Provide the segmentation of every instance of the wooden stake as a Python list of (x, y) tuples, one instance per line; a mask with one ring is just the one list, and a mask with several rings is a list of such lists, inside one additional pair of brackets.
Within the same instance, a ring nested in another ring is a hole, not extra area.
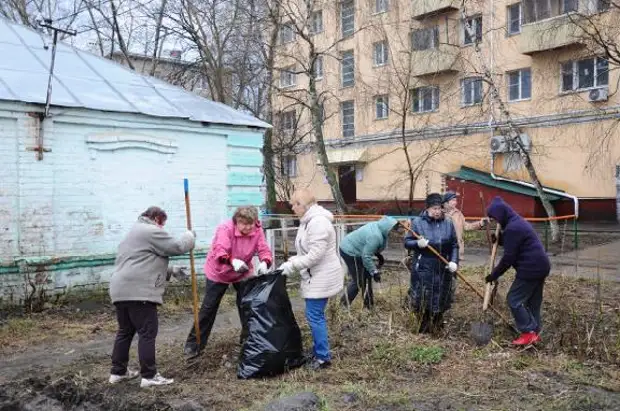
[[(499, 241), (500, 226), (501, 225), (497, 224), (495, 232), (496, 240), (493, 244), (492, 249), (488, 272), (490, 275), (495, 266), (496, 255)], [(493, 285), (490, 283), (486, 283), (484, 296), (483, 303), (483, 311), (486, 311), (488, 309), (491, 299), (492, 294), (492, 289)], [(495, 287), (497, 286), (497, 282), (495, 282)]]
[[(198, 303), (197, 282), (194, 259), (194, 253), (193, 248), (189, 251), (190, 261), (191, 278), (192, 286), (193, 302), (194, 324), (195, 332), (198, 350), (200, 350), (201, 342), (201, 337), (198, 316)], [(184, 191), (186, 215), (187, 227), (188, 230), (192, 230), (189, 191), (189, 184), (188, 179), (184, 179)]]

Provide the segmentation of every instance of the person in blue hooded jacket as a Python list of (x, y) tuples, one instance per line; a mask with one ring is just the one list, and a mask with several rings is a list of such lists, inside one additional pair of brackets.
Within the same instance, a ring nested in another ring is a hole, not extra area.
[[(412, 233), (408, 233), (404, 242), (405, 248), (413, 251), (411, 266), (411, 282), (408, 297), (408, 303), (411, 309), (418, 314), (420, 321), (420, 332), (431, 332), (443, 327), (443, 314), (451, 307), (454, 290), (453, 283), (455, 274), (458, 269), (459, 255), (459, 249), (458, 240), (455, 229), (451, 220), (446, 219), (442, 207), (443, 197), (437, 193), (432, 193), (426, 197), (426, 208), (418, 218), (412, 219), (411, 228), (421, 238), (416, 238)], [(430, 245), (449, 262), (447, 266), (434, 254), (428, 249)]]
[(510, 308), (517, 328), (522, 334), (513, 341), (513, 345), (530, 345), (540, 341), (541, 319), (541, 311), (544, 283), (550, 272), (550, 261), (538, 236), (532, 226), (499, 197), (495, 197), (487, 210), (487, 215), (498, 223), (502, 230), (498, 243), (504, 247), (504, 255), (492, 272), (485, 278), (486, 282), (494, 282), (512, 266), (516, 271), (516, 277), (507, 295), (507, 303)]
[[(380, 268), (384, 260), (381, 253), (387, 246), (389, 233), (398, 225), (398, 221), (392, 217), (384, 216), (379, 221), (367, 223), (358, 229), (346, 235), (340, 246), (340, 254), (347, 266), (350, 277), (350, 282), (344, 295), (341, 300), (342, 305), (348, 305), (353, 302), (360, 289), (364, 294), (364, 308), (372, 308), (374, 304), (374, 298), (371, 279), (377, 282), (381, 282)], [(380, 265), (375, 264), (373, 257), (377, 256)]]

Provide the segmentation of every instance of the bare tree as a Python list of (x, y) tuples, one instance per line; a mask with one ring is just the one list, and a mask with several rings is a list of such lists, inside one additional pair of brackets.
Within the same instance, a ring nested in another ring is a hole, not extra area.
[[(444, 107), (439, 115), (440, 81), (442, 92), (442, 100), (449, 101), (459, 97), (458, 80), (445, 80), (440, 77), (441, 73), (458, 71), (456, 45), (452, 31), (442, 30), (435, 26), (428, 27), (425, 23), (400, 19), (396, 9), (394, 18), (384, 20), (381, 25), (375, 25), (369, 29), (378, 34), (376, 38), (385, 39), (374, 44), (373, 57), (375, 66), (385, 65), (382, 70), (377, 70), (378, 76), (364, 83), (366, 95), (375, 96), (375, 116), (390, 114), (396, 116), (397, 120), (393, 134), (398, 140), (398, 151), (402, 152), (404, 159), (404, 170), (395, 177), (388, 186), (389, 191), (397, 190), (406, 184), (408, 209), (412, 210), (417, 185), (421, 176), (428, 171), (429, 164), (438, 157), (449, 152), (454, 144), (452, 140), (442, 137), (427, 138), (425, 132), (429, 126), (440, 123), (445, 127), (457, 124), (461, 116), (451, 111), (449, 107)], [(446, 61), (448, 66), (439, 68), (431, 60), (439, 58)]]
[[(520, 137), (521, 133), (521, 129), (516, 125), (508, 108), (501, 96), (496, 77), (485, 60), (480, 47), (480, 42), (483, 38), (477, 34), (472, 24), (467, 11), (466, 0), (461, 0), (461, 4), (460, 11), (466, 32), (473, 41), (474, 49), (474, 54), (480, 74), (489, 88), (488, 98), (490, 102), (490, 107), (488, 111), (494, 123), (506, 140), (513, 146), (518, 147), (518, 152), (546, 212), (549, 217), (555, 217), (555, 211), (541, 183), (529, 153), (524, 146)], [(551, 233), (553, 241), (558, 241), (560, 238), (560, 232), (557, 220), (550, 220)]]
[[(313, 0), (275, 0), (280, 2), (282, 21), (280, 28), (280, 43), (276, 68), (280, 81), (277, 87), (279, 99), (287, 104), (296, 104), (306, 115), (305, 125), (309, 130), (307, 143), (316, 152), (339, 213), (345, 213), (348, 208), (341, 192), (336, 174), (330, 165), (327, 153), (327, 145), (323, 125), (328, 116), (324, 108), (329, 104), (339, 103), (339, 99), (332, 88), (319, 86), (319, 72), (328, 61), (341, 63), (342, 59), (340, 44), (369, 26), (355, 20), (356, 10), (353, 2), (332, 3)], [(342, 7), (347, 7), (345, 12), (350, 16), (346, 26), (341, 27), (341, 33), (335, 34), (323, 32), (322, 15), (341, 15)]]

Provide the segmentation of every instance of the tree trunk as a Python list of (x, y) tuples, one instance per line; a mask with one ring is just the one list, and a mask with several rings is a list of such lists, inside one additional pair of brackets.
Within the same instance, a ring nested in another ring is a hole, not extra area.
[[(266, 63), (267, 67), (267, 85), (268, 83), (266, 104), (267, 108), (265, 115), (267, 122), (273, 125), (273, 89), (274, 73), (275, 51), (277, 46), (277, 42), (279, 29), (279, 9), (274, 10), (270, 10), (270, 20), (273, 24), (270, 33)], [(265, 178), (267, 195), (266, 202), (266, 208), (272, 214), (275, 210), (277, 202), (277, 197), (275, 180), (273, 138), (273, 128), (265, 132), (263, 145), (264, 173)], [(250, 6), (255, 6), (252, 2)]]
[[(555, 211), (548, 198), (538, 177), (535, 169), (529, 155), (524, 149), (519, 138), (520, 131), (513, 121), (511, 115), (503, 101), (499, 92), (496, 86), (493, 74), (485, 62), (482, 56), (478, 41), (475, 41), (474, 48), (475, 53), (482, 67), (481, 68), (485, 78), (490, 88), (490, 95), (492, 99), (498, 106), (500, 116), (505, 123), (508, 129), (508, 139), (512, 141), (517, 141), (520, 155), (524, 162), (525, 167), (547, 214), (550, 218), (555, 217)], [(550, 220), (551, 233), (553, 242), (559, 241), (559, 226), (557, 220)], [(472, 39), (476, 39), (476, 35), (470, 24), (465, 24), (465, 28)], [(465, 0), (462, 0), (461, 13), (463, 21), (466, 21), (467, 15), (465, 8)], [(500, 124), (495, 115), (492, 105), (490, 109), (491, 116), (496, 124)]]
[[(318, 99), (316, 87), (316, 81), (313, 74), (309, 78), (309, 99), (313, 129), (316, 139), (317, 152), (323, 168), (335, 202), (338, 213), (342, 215), (346, 213), (348, 209), (341, 192), (335, 172), (329, 165), (329, 161), (326, 150), (322, 128), (322, 117), (321, 108)], [(309, 67), (313, 67), (317, 56), (315, 54), (313, 45), (311, 43), (310, 52)]]
[(160, 38), (160, 34), (162, 26), (163, 16), (166, 6), (167, 0), (162, 0), (161, 7), (159, 13), (157, 17), (157, 21), (155, 31), (155, 35), (151, 66), (150, 75), (154, 77), (158, 61), (158, 53)]

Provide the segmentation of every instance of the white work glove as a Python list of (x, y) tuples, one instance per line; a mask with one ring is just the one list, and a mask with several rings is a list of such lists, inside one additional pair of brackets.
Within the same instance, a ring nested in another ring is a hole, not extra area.
[(282, 275), (288, 276), (294, 272), (294, 267), (292, 263), (288, 261), (286, 262), (285, 262), (277, 269), (282, 271)]
[(451, 273), (455, 273), (458, 269), (458, 265), (454, 262), (449, 262), (447, 266), (447, 268)]
[(417, 244), (419, 248), (426, 248), (428, 246), (429, 242), (428, 240), (424, 238), (421, 238), (417, 240)]
[(267, 274), (269, 269), (267, 263), (264, 261), (262, 261), (258, 266), (257, 273), (258, 275), (262, 275)]
[(249, 268), (248, 268), (247, 264), (243, 261), (238, 259), (233, 259), (231, 263), (235, 272), (239, 273), (243, 273), (247, 272)]
[(190, 275), (188, 271), (188, 267), (184, 266), (173, 266), (172, 269), (172, 277), (179, 281), (185, 281), (189, 279)]

